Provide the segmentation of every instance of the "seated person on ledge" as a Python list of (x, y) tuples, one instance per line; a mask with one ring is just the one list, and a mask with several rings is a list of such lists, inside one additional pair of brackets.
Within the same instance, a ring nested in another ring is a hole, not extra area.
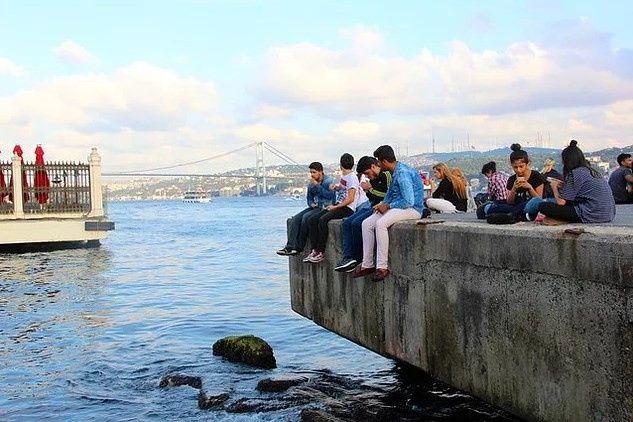
[(610, 176), (608, 182), (615, 200), (616, 204), (633, 203), (633, 174), (632, 170), (633, 164), (633, 159), (631, 158), (631, 154), (623, 153), (617, 156), (617, 161), (620, 167), (613, 171)]
[(600, 173), (593, 168), (585, 158), (583, 153), (577, 146), (577, 141), (572, 140), (569, 146), (562, 151), (561, 156), (563, 164), (563, 173), (564, 183), (554, 179), (551, 183), (556, 203), (544, 202), (539, 204), (539, 212), (544, 215), (543, 224), (560, 224), (565, 222), (580, 223), (604, 223), (612, 221), (615, 216), (615, 204), (611, 190), (607, 182)]
[(428, 208), (443, 213), (454, 213), (458, 211), (467, 212), (467, 196), (466, 187), (461, 179), (452, 174), (445, 163), (438, 163), (433, 168), (435, 174), (435, 178), (441, 180), (438, 186), (432, 194), (432, 198), (428, 198), (425, 203)]

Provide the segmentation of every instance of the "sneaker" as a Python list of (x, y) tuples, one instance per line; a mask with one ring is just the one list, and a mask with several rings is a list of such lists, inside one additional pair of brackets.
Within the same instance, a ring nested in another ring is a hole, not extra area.
[(287, 247), (285, 247), (281, 249), (276, 251), (277, 254), (283, 256), (287, 256), (291, 255), (291, 249)]
[(356, 261), (356, 263), (348, 268), (348, 269), (344, 271), (348, 273), (353, 273), (357, 267), (360, 263), (360, 261)]
[(306, 263), (311, 262), (311, 260), (317, 252), (316, 250), (312, 249), (310, 253), (305, 257), (303, 258), (303, 262)]
[(358, 263), (354, 258), (348, 258), (344, 257), (335, 267), (334, 270), (340, 272), (346, 272), (351, 268), (355, 268)]
[(325, 257), (323, 252), (316, 252), (309, 260), (310, 263), (318, 263), (324, 260)]
[(534, 220), (537, 223), (542, 223), (545, 217), (545, 215), (539, 212)]

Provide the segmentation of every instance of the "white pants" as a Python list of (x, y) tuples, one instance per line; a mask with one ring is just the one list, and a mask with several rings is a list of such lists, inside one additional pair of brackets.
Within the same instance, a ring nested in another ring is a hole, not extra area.
[(444, 199), (438, 198), (430, 198), (426, 200), (425, 204), (429, 209), (438, 211), (441, 213), (457, 213), (457, 210), (454, 204)]
[(388, 228), (398, 221), (421, 218), (421, 214), (413, 208), (402, 209), (396, 208), (387, 210), (384, 214), (376, 212), (362, 222), (363, 260), (361, 264), (363, 268), (374, 268), (374, 242), (376, 242), (376, 268), (388, 269), (388, 255), (389, 239)]

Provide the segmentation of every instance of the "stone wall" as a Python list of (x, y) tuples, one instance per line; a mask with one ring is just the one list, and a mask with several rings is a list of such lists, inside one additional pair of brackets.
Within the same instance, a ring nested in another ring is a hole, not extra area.
[[(482, 223), (449, 221), (438, 224), (417, 225), (413, 222), (400, 222), (390, 229), (390, 278), (375, 284), (370, 278), (352, 279), (348, 273), (336, 273), (333, 268), (341, 252), (340, 222), (332, 222), (325, 261), (319, 264), (303, 264), (300, 256), (290, 257), (290, 285), (293, 310), (332, 331), (380, 354), (406, 362), (426, 371), (436, 378), (529, 420), (566, 421), (633, 420), (633, 295), (633, 227), (568, 226), (548, 227), (525, 223), (508, 226), (495, 226)], [(583, 233), (568, 233), (567, 228), (584, 228)]]

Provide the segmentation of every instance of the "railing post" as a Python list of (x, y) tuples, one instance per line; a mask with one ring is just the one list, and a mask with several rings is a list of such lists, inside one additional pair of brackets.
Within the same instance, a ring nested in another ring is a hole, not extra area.
[(88, 158), (90, 170), (90, 182), (91, 204), (91, 210), (89, 214), (92, 217), (104, 215), (102, 192), (101, 169), (101, 158), (97, 151), (97, 148), (92, 148)]
[(22, 158), (15, 153), (12, 158), (12, 164), (13, 196), (14, 218), (24, 218), (24, 204), (22, 178)]

